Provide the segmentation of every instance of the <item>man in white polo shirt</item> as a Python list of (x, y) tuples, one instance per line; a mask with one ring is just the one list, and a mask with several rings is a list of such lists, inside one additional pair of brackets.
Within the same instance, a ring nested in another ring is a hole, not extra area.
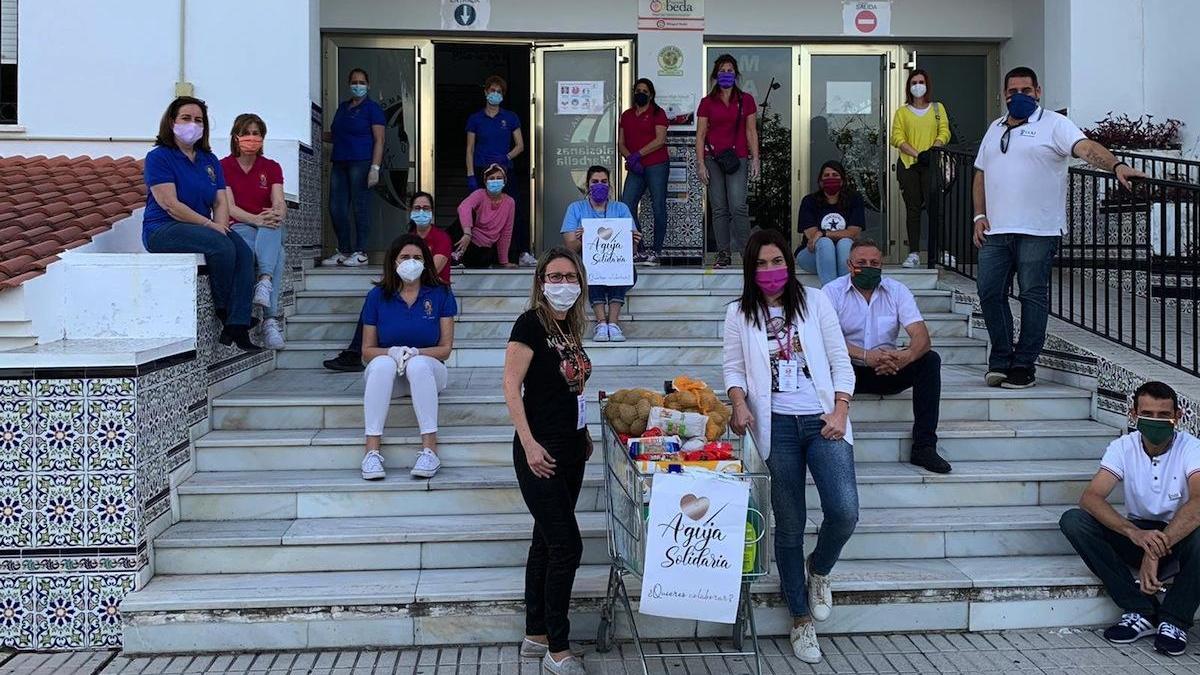
[[(1131, 643), (1156, 632), (1155, 650), (1171, 656), (1181, 655), (1186, 649), (1186, 634), (1200, 605), (1200, 535), (1195, 531), (1200, 522), (1200, 440), (1176, 428), (1181, 416), (1176, 392), (1163, 382), (1145, 382), (1135, 391), (1131, 417), (1138, 429), (1111, 442), (1101, 461), (1101, 466), (1080, 499), (1079, 508), (1069, 510), (1059, 519), (1062, 531), (1090, 569), (1100, 578), (1110, 596), (1125, 614), (1103, 633), (1113, 643)], [(1158, 575), (1169, 562), (1179, 563), (1173, 582), (1160, 606), (1155, 594), (1163, 588)], [(1106, 500), (1118, 482), (1123, 483), (1124, 503), (1128, 516), (1122, 516)], [(1139, 579), (1135, 581), (1128, 567), (1139, 568)]]
[[(974, 219), (974, 244), (979, 248), (977, 284), (981, 307), (992, 344), (985, 381), (990, 386), (1025, 388), (1035, 385), (1035, 363), (1044, 344), (1050, 299), (1049, 286), (1052, 263), (1066, 225), (1067, 169), (1073, 155), (1102, 170), (1113, 171), (1122, 185), (1129, 188), (1129, 178), (1145, 176), (1117, 159), (1101, 145), (1086, 138), (1080, 129), (1065, 116), (1038, 106), (1042, 93), (1035, 71), (1023, 66), (1009, 71), (1003, 83), (1009, 113), (992, 124), (980, 144), (973, 183)], [(1019, 340), (1013, 345), (1013, 320), (1007, 296), (1015, 275), (1020, 287), (1021, 322)]]
[[(912, 433), (911, 463), (936, 473), (949, 473), (952, 466), (938, 455), (936, 430), (939, 416), (941, 379), (941, 357), (932, 350), (930, 336), (911, 290), (899, 281), (882, 276), (883, 255), (878, 245), (870, 239), (860, 238), (853, 242), (848, 259), (849, 274), (837, 278), (822, 287), (838, 315), (855, 372), (855, 393), (893, 395), (912, 388), (914, 421)], [(896, 340), (902, 326), (911, 340), (907, 348), (898, 350)]]

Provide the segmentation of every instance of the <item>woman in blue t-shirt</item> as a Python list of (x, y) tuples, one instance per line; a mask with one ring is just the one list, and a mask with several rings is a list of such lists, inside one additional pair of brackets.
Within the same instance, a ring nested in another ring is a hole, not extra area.
[(178, 97), (168, 107), (162, 116), (154, 147), (146, 156), (143, 172), (148, 191), (143, 220), (143, 244), (151, 253), (197, 253), (204, 254), (216, 313), (224, 325), (218, 341), (226, 345), (235, 343), (243, 350), (258, 351), (249, 337), (254, 266), (254, 254), (241, 237), (230, 229), (226, 185), (221, 166), (209, 144), (210, 121), (205, 101), (191, 97)]
[(848, 259), (852, 244), (865, 226), (865, 203), (862, 197), (850, 186), (844, 166), (836, 160), (829, 160), (822, 165), (818, 174), (819, 189), (803, 198), (799, 210), (798, 227), (805, 238), (795, 253), (796, 265), (808, 273), (817, 273), (822, 286), (840, 276), (848, 274)]
[[(354, 68), (348, 75), (350, 97), (340, 103), (334, 115), (330, 131), (324, 134), (324, 140), (333, 144), (329, 196), (329, 209), (339, 249), (321, 263), (325, 266), (359, 266), (367, 264), (366, 251), (370, 232), (370, 191), (378, 182), (383, 153), (386, 117), (381, 105), (367, 97), (370, 79), (364, 69)], [(353, 210), (355, 227), (353, 239), (350, 224), (351, 206)]]
[(432, 478), (440, 467), (437, 451), (438, 395), (447, 386), (448, 372), (444, 362), (451, 354), (457, 303), (449, 287), (440, 278), (435, 268), (433, 253), (423, 238), (416, 234), (405, 234), (393, 241), (387, 250), (382, 278), (368, 294), (362, 311), (363, 333), (362, 346), (363, 360), (368, 364), (365, 371), (364, 411), (366, 446), (361, 468), (364, 480), (381, 479), (385, 474), (380, 451), (384, 426), (395, 386), (399, 384), (402, 394), (410, 394), (422, 441), (411, 475), (417, 478)]

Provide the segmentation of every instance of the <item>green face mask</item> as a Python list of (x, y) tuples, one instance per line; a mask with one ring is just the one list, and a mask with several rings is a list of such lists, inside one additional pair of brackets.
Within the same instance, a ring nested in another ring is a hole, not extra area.
[(1161, 446), (1172, 438), (1175, 428), (1173, 420), (1142, 417), (1138, 417), (1136, 421), (1136, 428), (1149, 443), (1154, 446)]
[(873, 267), (863, 267), (851, 275), (851, 281), (855, 287), (863, 290), (872, 291), (880, 285), (882, 278), (882, 269)]

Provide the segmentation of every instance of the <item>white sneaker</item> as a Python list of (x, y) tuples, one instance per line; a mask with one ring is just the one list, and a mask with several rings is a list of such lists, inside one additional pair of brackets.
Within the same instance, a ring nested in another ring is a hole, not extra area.
[(361, 472), (363, 480), (376, 480), (385, 478), (384, 460), (381, 454), (377, 450), (373, 450), (366, 453), (361, 464)]
[(814, 624), (810, 621), (799, 626), (793, 627), (789, 637), (795, 656), (803, 662), (814, 664), (821, 662), (822, 656)]
[(593, 339), (594, 342), (608, 342), (610, 339), (609, 324), (605, 323), (598, 323), (595, 328)]
[(626, 341), (626, 337), (624, 335), (622, 330), (618, 324), (608, 324), (608, 338), (610, 342), (622, 342)]
[(270, 298), (272, 290), (272, 281), (269, 279), (262, 279), (256, 282), (253, 292), (252, 304), (267, 308), (270, 306)]
[(810, 561), (806, 559), (806, 571), (808, 571), (808, 600), (810, 612), (815, 621), (824, 621), (830, 616), (833, 605), (831, 583), (827, 575), (819, 575), (812, 572), (809, 566)]
[(348, 267), (354, 267), (363, 266), (368, 264), (368, 259), (362, 251), (357, 251), (345, 258), (341, 264)]
[(913, 268), (919, 266), (920, 262), (919, 253), (915, 252), (911, 252), (906, 258), (902, 264), (902, 268)]
[(321, 266), (329, 266), (331, 267), (343, 265), (347, 257), (339, 252), (335, 251), (333, 255), (321, 261)]
[(536, 267), (538, 263), (537, 258), (528, 252), (523, 252), (519, 258), (519, 266), (524, 267)]
[(526, 637), (524, 638), (520, 647), (520, 656), (528, 658), (543, 658), (548, 651), (548, 645), (534, 641)]
[(265, 349), (277, 350), (282, 349), (285, 344), (284, 336), (280, 327), (278, 320), (274, 318), (268, 318), (263, 323), (263, 340)]
[(436, 454), (430, 448), (423, 448), (417, 455), (414, 465), (410, 472), (412, 478), (430, 478), (434, 477), (440, 468), (441, 464), (440, 460)]
[(948, 252), (942, 252), (941, 264), (946, 267), (955, 267), (957, 263), (955, 256), (954, 256)]
[(586, 675), (587, 671), (581, 659), (575, 656), (569, 656), (560, 661), (556, 661), (548, 652), (542, 659), (542, 671), (559, 675)]

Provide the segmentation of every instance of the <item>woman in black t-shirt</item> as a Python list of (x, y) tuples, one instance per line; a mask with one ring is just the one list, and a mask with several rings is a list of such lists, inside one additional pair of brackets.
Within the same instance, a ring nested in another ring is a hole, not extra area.
[(865, 226), (865, 201), (850, 186), (844, 166), (836, 160), (829, 160), (822, 165), (818, 173), (819, 189), (803, 198), (799, 209), (798, 226), (804, 237), (795, 254), (797, 266), (809, 273), (817, 273), (822, 286), (849, 272), (847, 263), (852, 243)]
[(516, 320), (506, 351), (503, 385), (506, 402), (516, 431), (513, 444), (514, 465), (522, 495), (535, 521), (526, 570), (526, 635), (520, 650), (524, 656), (543, 656), (543, 668), (553, 673), (584, 673), (581, 661), (570, 652), (568, 611), (575, 574), (581, 560), (583, 545), (574, 509), (581, 490), (586, 462), (592, 454), (592, 441), (588, 432), (584, 389), (592, 367), (582, 343), (585, 315), (586, 280), (583, 268), (575, 254), (564, 248), (554, 248), (543, 255), (537, 266), (528, 310)]

